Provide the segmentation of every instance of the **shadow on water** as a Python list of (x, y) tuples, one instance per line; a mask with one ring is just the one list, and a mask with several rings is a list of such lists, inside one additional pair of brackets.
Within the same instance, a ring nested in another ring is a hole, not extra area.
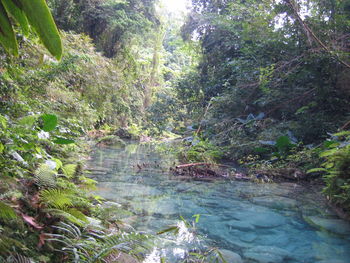
[[(174, 164), (174, 155), (156, 151), (155, 146), (132, 143), (123, 148), (113, 147), (97, 148), (88, 164), (92, 171), (91, 177), (99, 182), (97, 194), (122, 206), (117, 216), (138, 231), (154, 234), (170, 225), (182, 226), (182, 236), (173, 237), (169, 235), (165, 235), (157, 241), (157, 247), (148, 257), (145, 263), (159, 262), (159, 256), (167, 256), (171, 262), (179, 262), (189, 250), (196, 247), (213, 246), (236, 252), (242, 256), (244, 262), (285, 263), (341, 263), (350, 262), (350, 225), (339, 219), (327, 207), (323, 198), (316, 189), (291, 183), (271, 184), (259, 184), (226, 180), (211, 182), (180, 180), (169, 173), (169, 168)], [(180, 216), (191, 222), (198, 213), (201, 217), (196, 227), (200, 236), (195, 237), (181, 225)]]

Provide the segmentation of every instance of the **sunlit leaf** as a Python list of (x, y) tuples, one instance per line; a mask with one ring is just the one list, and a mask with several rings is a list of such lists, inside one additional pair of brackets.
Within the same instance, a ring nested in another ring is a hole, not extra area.
[(195, 223), (198, 223), (201, 215), (199, 214), (194, 214), (196, 215), (191, 216), (195, 218)]
[(1, 1), (0, 4), (0, 43), (5, 49), (8, 53), (17, 56), (18, 54), (18, 50), (17, 41), (10, 21), (7, 13), (4, 6), (3, 5)]
[(326, 157), (332, 155), (337, 152), (337, 149), (336, 148), (329, 150), (325, 151), (320, 154), (320, 157)]
[(19, 120), (19, 124), (27, 126), (31, 126), (34, 125), (34, 124), (38, 118), (38, 116), (36, 115), (28, 115), (30, 116), (26, 116)]
[(339, 132), (335, 134), (332, 135), (339, 137), (344, 136), (350, 136), (350, 131), (342, 131), (340, 132)]
[(74, 175), (76, 171), (77, 165), (75, 164), (67, 164), (62, 167), (63, 174), (68, 178), (72, 178)]
[(27, 35), (29, 32), (29, 28), (28, 21), (26, 17), (24, 12), (16, 5), (16, 1), (10, 0), (1, 0), (1, 1), (7, 12), (10, 15), (18, 22), (21, 27), (24, 34), (25, 35)]
[(43, 121), (43, 125), (42, 130), (45, 130), (43, 131), (48, 132), (54, 130), (56, 128), (58, 121), (58, 119), (56, 115), (50, 114), (45, 114), (41, 116), (41, 117)]
[(0, 115), (0, 125), (3, 126), (1, 127), (6, 129), (7, 127), (7, 120), (4, 116)]
[(30, 24), (35, 30), (39, 36), (44, 45), (55, 58), (59, 60), (62, 55), (62, 42), (57, 28), (50, 11), (47, 5), (45, 0), (16, 0), (16, 4), (18, 2), (19, 7), (24, 11)]
[(327, 169), (323, 168), (312, 168), (314, 169), (310, 169), (306, 172), (308, 173), (321, 172), (327, 172)]
[(324, 147), (329, 148), (337, 147), (340, 143), (335, 141), (325, 141), (323, 144)]

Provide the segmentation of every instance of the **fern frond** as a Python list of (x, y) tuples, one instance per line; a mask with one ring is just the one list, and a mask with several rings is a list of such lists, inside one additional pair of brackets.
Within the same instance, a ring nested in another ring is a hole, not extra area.
[[(78, 212), (74, 211), (71, 213), (67, 211), (58, 209), (46, 209), (45, 211), (49, 213), (54, 216), (59, 217), (68, 221), (81, 227), (85, 226), (87, 221), (86, 216), (84, 219), (86, 220), (82, 220), (76, 217), (77, 213)], [(81, 219), (83, 214), (81, 213), (82, 214), (78, 215)], [(76, 215), (73, 215), (74, 214)]]
[(77, 165), (75, 164), (67, 164), (62, 167), (63, 174), (68, 178), (72, 178), (75, 174), (77, 167)]
[(84, 188), (88, 190), (96, 190), (97, 181), (94, 180), (86, 177), (84, 176), (80, 176), (79, 179), (83, 185)]
[(61, 223), (56, 227), (58, 234), (50, 234), (52, 238), (49, 240), (61, 243), (65, 247), (61, 250), (69, 255), (71, 262), (88, 263), (97, 263), (108, 262), (107, 257), (114, 253), (124, 252), (129, 254), (129, 253), (140, 247), (144, 240), (148, 239), (148, 236), (135, 233), (128, 233), (120, 232), (117, 234), (106, 234), (103, 230), (91, 232), (86, 229), (82, 230), (77, 226), (71, 223)]
[(60, 222), (61, 223), (57, 226), (54, 226), (54, 228), (65, 234), (65, 237), (71, 238), (78, 239), (82, 237), (82, 233), (80, 229), (76, 225), (68, 223)]
[(35, 181), (38, 186), (45, 188), (52, 188), (56, 187), (56, 172), (50, 168), (47, 164), (41, 164), (37, 169), (34, 174), (35, 174)]
[(74, 208), (71, 208), (66, 211), (66, 212), (70, 214), (81, 221), (86, 222), (84, 223), (88, 223), (89, 221), (85, 215), (86, 214), (84, 214), (80, 211), (79, 210)]
[(58, 233), (59, 234), (48, 234), (53, 237), (48, 240), (54, 241), (60, 243), (64, 246), (61, 250), (71, 257), (71, 262), (82, 263), (88, 262), (88, 259), (93, 252), (96, 248), (97, 242), (94, 238), (90, 238), (83, 234), (78, 226), (72, 223), (68, 223), (60, 222), (59, 226), (54, 226)]
[(100, 236), (100, 242), (102, 242), (100, 251), (97, 251), (89, 260), (89, 262), (98, 262), (102, 259), (108, 256), (112, 253), (121, 251), (125, 253), (129, 253), (138, 248), (142, 247), (142, 243), (150, 237), (149, 236), (136, 233), (122, 233), (117, 234)]
[(51, 208), (62, 209), (69, 207), (73, 205), (73, 195), (72, 191), (71, 191), (67, 189), (45, 189), (40, 192), (40, 197), (41, 201)]
[(33, 263), (32, 259), (29, 258), (24, 256), (17, 253), (13, 255), (11, 255), (7, 258), (7, 262), (10, 263)]
[(9, 255), (14, 251), (19, 249), (20, 250), (28, 250), (28, 248), (26, 248), (24, 244), (23, 244), (17, 240), (9, 237), (3, 236), (1, 236), (0, 239), (0, 255), (5, 256)]
[(4, 221), (8, 221), (13, 220), (18, 218), (16, 213), (15, 213), (14, 209), (5, 203), (1, 201), (0, 202), (0, 219), (2, 219)]

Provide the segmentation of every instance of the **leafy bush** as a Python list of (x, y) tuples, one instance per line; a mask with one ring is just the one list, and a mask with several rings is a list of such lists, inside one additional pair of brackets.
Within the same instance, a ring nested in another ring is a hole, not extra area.
[(210, 163), (218, 161), (222, 158), (224, 154), (221, 148), (213, 144), (208, 140), (204, 140), (197, 137), (194, 137), (190, 145), (186, 145), (181, 147), (177, 149), (176, 150), (180, 159), (181, 160), (185, 162), (206, 162)]
[(325, 149), (320, 154), (321, 159), (322, 157), (326, 161), (322, 163), (321, 168), (315, 168), (308, 171), (309, 173), (320, 172), (324, 172), (325, 174), (324, 178), (326, 185), (324, 192), (326, 194), (330, 201), (346, 210), (346, 212), (350, 212), (350, 131), (345, 131), (333, 135), (333, 140), (327, 141), (324, 145)]

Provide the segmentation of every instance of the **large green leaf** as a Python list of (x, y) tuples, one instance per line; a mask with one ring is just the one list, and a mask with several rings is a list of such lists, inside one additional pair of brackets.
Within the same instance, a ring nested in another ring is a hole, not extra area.
[(41, 117), (43, 121), (43, 125), (42, 130), (45, 130), (43, 131), (48, 132), (54, 130), (56, 128), (58, 121), (58, 119), (56, 115), (50, 114), (43, 114)]
[(14, 32), (10, 21), (6, 11), (1, 1), (0, 3), (0, 42), (7, 52), (13, 55), (17, 56), (18, 54), (18, 47)]
[(292, 144), (288, 136), (279, 136), (281, 137), (277, 138), (276, 143), (276, 147), (277, 147), (279, 151), (285, 151), (289, 149), (292, 145)]
[(8, 14), (12, 16), (20, 25), (24, 34), (24, 35), (28, 35), (29, 31), (28, 21), (23, 10), (20, 9), (18, 5), (16, 5), (17, 0), (1, 0), (2, 3), (6, 10)]
[(317, 172), (327, 172), (327, 169), (323, 168), (312, 168), (314, 169), (310, 169), (306, 172), (307, 174)]
[(38, 34), (41, 40), (45, 46), (54, 57), (59, 60), (62, 55), (62, 42), (57, 28), (50, 11), (45, 1), (45, 0), (15, 0), (19, 7), (23, 10), (27, 17), (30, 24), (35, 30)]
[(54, 143), (59, 144), (70, 144), (75, 143), (75, 141), (70, 139), (59, 137), (57, 137), (54, 141)]

